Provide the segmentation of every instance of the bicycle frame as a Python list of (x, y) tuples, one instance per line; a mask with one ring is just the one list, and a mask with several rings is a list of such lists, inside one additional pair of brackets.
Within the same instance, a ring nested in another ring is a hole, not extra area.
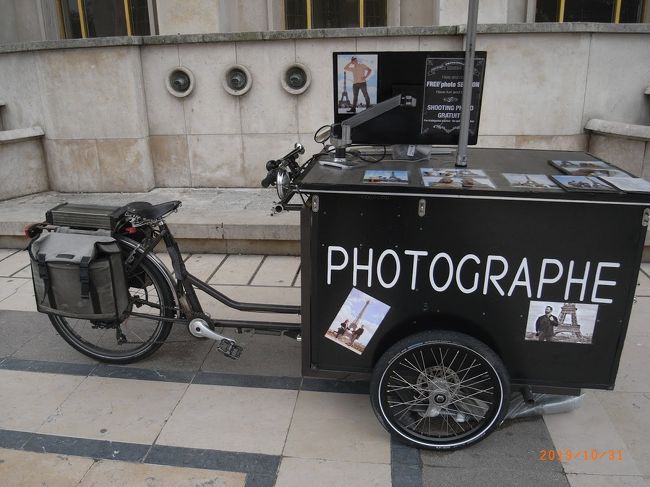
[(175, 293), (178, 299), (179, 311), (183, 313), (186, 317), (167, 318), (132, 312), (133, 316), (173, 322), (179, 324), (188, 324), (193, 318), (200, 318), (205, 320), (213, 327), (221, 327), (241, 329), (252, 329), (258, 332), (282, 335), (281, 334), (297, 337), (301, 331), (301, 324), (280, 322), (251, 320), (236, 320), (214, 319), (205, 313), (198, 299), (195, 288), (200, 290), (229, 307), (240, 311), (251, 312), (259, 312), (300, 315), (301, 311), (301, 306), (288, 305), (239, 302), (216, 290), (197, 277), (189, 273), (182, 259), (180, 250), (175, 239), (164, 220), (159, 220), (158, 225), (158, 234), (153, 239), (146, 239), (135, 248), (126, 259), (127, 268), (135, 268), (163, 240), (171, 260), (174, 274)]

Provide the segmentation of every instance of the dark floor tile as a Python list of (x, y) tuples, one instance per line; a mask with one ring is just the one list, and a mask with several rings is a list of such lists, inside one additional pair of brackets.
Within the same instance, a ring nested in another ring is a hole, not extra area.
[(421, 457), (425, 466), (466, 468), (469, 464), (478, 467), (496, 468), (509, 471), (533, 471), (537, 472), (552, 471), (563, 471), (560, 462), (539, 462), (539, 450), (544, 449), (550, 449), (554, 446), (542, 417), (517, 420), (508, 420), (489, 436), (481, 441), (467, 448), (448, 452), (439, 452), (422, 450)]
[(425, 466), (422, 473), (422, 484), (426, 486), (447, 487), (469, 486), (492, 487), (519, 487), (523, 486), (548, 487), (569, 487), (569, 483), (564, 473), (557, 471), (541, 471), (505, 470), (498, 468), (479, 468), (483, 466), (491, 467), (493, 465), (474, 462), (467, 464), (464, 468), (456, 467), (449, 468)]
[(13, 311), (0, 311), (0, 357), (12, 355), (32, 339), (39, 336), (43, 332), (52, 328), (48, 318), (40, 313)]
[(134, 367), (100, 364), (93, 370), (92, 375), (94, 376), (115, 378), (171, 382), (190, 383), (195, 374), (193, 371), (173, 370), (163, 370)]
[(226, 329), (225, 334), (234, 338), (244, 349), (240, 359), (234, 360), (224, 356), (214, 346), (202, 367), (203, 371), (241, 374), (286, 377), (301, 377), (301, 343), (288, 337), (256, 334), (247, 334), (237, 335)]
[(254, 375), (235, 374), (231, 374), (208, 372), (199, 372), (194, 379), (193, 384), (214, 385), (219, 385), (243, 387), (282, 389), (298, 390), (300, 387), (301, 379), (297, 377), (278, 377)]

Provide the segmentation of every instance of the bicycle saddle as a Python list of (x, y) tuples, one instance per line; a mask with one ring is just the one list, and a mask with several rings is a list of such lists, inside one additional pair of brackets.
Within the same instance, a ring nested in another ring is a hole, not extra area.
[(174, 200), (154, 205), (148, 202), (140, 201), (132, 202), (126, 205), (125, 208), (126, 212), (144, 219), (151, 220), (157, 220), (178, 209), (181, 205), (181, 201)]

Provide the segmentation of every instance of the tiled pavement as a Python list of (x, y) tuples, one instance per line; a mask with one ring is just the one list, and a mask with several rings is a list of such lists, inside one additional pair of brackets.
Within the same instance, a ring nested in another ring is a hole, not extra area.
[[(55, 332), (45, 316), (35, 313), (26, 253), (0, 249), (0, 485), (131, 485), (316, 486), (523, 485), (649, 485), (650, 469), (650, 265), (644, 265), (615, 391), (587, 391), (581, 408), (571, 413), (507, 422), (490, 437), (469, 449), (448, 453), (421, 452), (392, 441), (373, 416), (365, 390), (368, 386), (300, 378), (300, 344), (291, 339), (249, 334), (238, 337), (246, 349), (240, 361), (230, 361), (217, 352), (210, 341), (191, 339), (182, 327), (175, 328), (168, 343), (149, 359), (129, 367), (99, 365), (71, 349)], [(298, 304), (300, 282), (299, 259), (294, 257), (202, 255), (184, 255), (190, 271), (235, 299)], [(541, 450), (616, 451), (615, 459), (540, 461)], [(203, 300), (209, 313), (231, 319), (245, 316), (206, 299)]]

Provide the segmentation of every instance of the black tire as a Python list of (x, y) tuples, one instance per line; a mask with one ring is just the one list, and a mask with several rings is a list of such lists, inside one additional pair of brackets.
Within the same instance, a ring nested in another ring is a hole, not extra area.
[[(119, 329), (127, 341), (121, 344), (117, 338), (118, 328), (101, 326), (88, 320), (66, 318), (49, 314), (50, 320), (58, 333), (73, 347), (80, 352), (98, 361), (115, 364), (127, 364), (141, 360), (155, 352), (163, 343), (170, 333), (172, 323), (159, 320), (134, 317), (128, 311), (125, 318), (119, 325)], [(139, 296), (151, 303), (155, 303), (159, 308), (145, 304), (139, 308), (133, 307), (138, 312), (171, 318), (175, 316), (174, 297), (167, 281), (158, 267), (149, 258), (145, 258), (128, 278), (130, 296)]]
[(414, 447), (435, 450), (450, 450), (466, 447), (484, 438), (502, 422), (508, 409), (510, 394), (509, 376), (500, 358), (487, 345), (472, 337), (461, 333), (443, 330), (430, 330), (407, 337), (389, 348), (375, 365), (370, 386), (371, 403), (380, 423), (396, 438)]

